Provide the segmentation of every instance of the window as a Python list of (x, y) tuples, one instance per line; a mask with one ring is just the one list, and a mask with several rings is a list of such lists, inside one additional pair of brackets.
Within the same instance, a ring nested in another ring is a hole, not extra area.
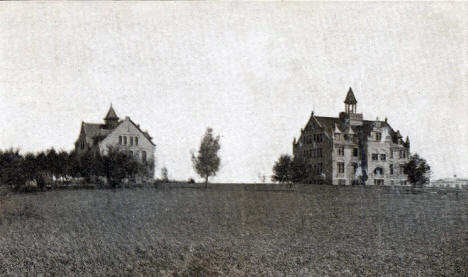
[(338, 147), (337, 150), (337, 154), (340, 156), (344, 156), (344, 147)]
[(344, 136), (344, 140), (348, 141), (349, 139), (349, 137), (346, 133)]
[(321, 158), (322, 156), (322, 149), (320, 148), (315, 149), (311, 150), (311, 156), (314, 158)]
[(358, 165), (357, 163), (353, 163), (353, 173), (356, 174), (357, 173)]
[(125, 136), (123, 137), (124, 141), (124, 145), (127, 145), (127, 137)]
[(374, 185), (384, 185), (384, 180), (382, 179), (374, 179)]
[(122, 136), (119, 136), (119, 145), (122, 145)]
[(389, 167), (390, 174), (393, 175), (394, 173), (394, 169), (393, 164), (390, 164)]
[(335, 134), (334, 136), (335, 140), (340, 140), (340, 134)]
[(376, 132), (376, 140), (379, 141), (381, 140), (382, 136), (383, 135), (379, 132)]
[(322, 174), (323, 170), (323, 163), (316, 163), (318, 164), (314, 164), (312, 167), (313, 172), (315, 175), (319, 175)]
[(133, 137), (130, 137), (130, 146), (133, 146)]
[(344, 173), (344, 162), (339, 162), (337, 163), (338, 169), (338, 173)]
[(359, 148), (353, 148), (353, 155), (354, 157), (358, 157), (358, 152), (359, 154), (358, 149)]
[(135, 145), (138, 146), (138, 137), (135, 137)]
[(323, 163), (318, 163), (318, 165), (317, 169), (318, 167), (317, 172), (318, 174), (322, 174), (323, 170)]
[(400, 166), (400, 174), (405, 174), (405, 167), (402, 163)]
[(391, 158), (395, 157), (393, 155), (393, 150), (390, 150), (390, 158)]
[(377, 161), (378, 159), (378, 154), (377, 153), (373, 153), (372, 156), (372, 160)]
[(129, 151), (129, 155), (132, 156), (133, 156), (133, 152), (131, 151)]
[(146, 151), (142, 151), (142, 161), (145, 162), (146, 162), (147, 158), (147, 154)]
[(386, 154), (380, 154), (380, 160), (382, 161), (386, 161)]
[(80, 148), (83, 149), (85, 148), (85, 144), (82, 140), (80, 143)]
[(374, 174), (380, 175), (383, 175), (384, 172), (383, 169), (384, 168), (378, 167), (376, 169), (375, 167)]

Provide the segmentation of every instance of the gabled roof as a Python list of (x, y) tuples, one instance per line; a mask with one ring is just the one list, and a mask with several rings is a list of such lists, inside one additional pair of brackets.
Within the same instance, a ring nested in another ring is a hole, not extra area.
[[(363, 120), (363, 126), (352, 126), (347, 122), (342, 121), (340, 118), (334, 117), (329, 117), (315, 116), (316, 120), (319, 121), (324, 128), (329, 130), (333, 130), (334, 132), (338, 131), (344, 133), (352, 134), (352, 133), (356, 134), (360, 134), (365, 136), (369, 136), (375, 125), (375, 121), (369, 120)], [(383, 128), (384, 126), (388, 127), (390, 136), (395, 140), (399, 133), (395, 132), (391, 126), (386, 122), (381, 122)]]
[(103, 139), (112, 132), (113, 129), (104, 129), (105, 125), (101, 124), (91, 123), (82, 122), (82, 127), (85, 134), (86, 140), (88, 144), (93, 145), (97, 143)]
[(111, 105), (107, 114), (105, 118), (103, 119), (108, 120), (117, 119), (118, 121), (119, 117), (116, 114), (115, 110), (113, 109), (112, 105)]
[(347, 104), (357, 104), (357, 101), (355, 97), (351, 87), (350, 87), (346, 96), (344, 103)]
[[(105, 124), (101, 124), (91, 123), (82, 122), (82, 128), (85, 134), (86, 140), (89, 145), (93, 145), (98, 143), (104, 139), (116, 129), (123, 121), (120, 121), (118, 125), (114, 128), (110, 129), (107, 128)], [(139, 125), (135, 123), (129, 118), (128, 118), (131, 123), (138, 129), (138, 131), (142, 133), (144, 137), (148, 139), (151, 144), (155, 146), (154, 141), (153, 143), (152, 138), (147, 131), (142, 131), (139, 126)]]
[(157, 146), (153, 143), (152, 138), (147, 131), (142, 131), (140, 128), (139, 124), (134, 123), (130, 118), (128, 118), (131, 123), (144, 135), (153, 146)]

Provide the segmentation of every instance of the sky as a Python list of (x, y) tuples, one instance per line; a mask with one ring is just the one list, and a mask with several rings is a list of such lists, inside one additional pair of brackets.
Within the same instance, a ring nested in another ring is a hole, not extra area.
[(0, 149), (15, 147), (24, 152), (51, 148), (71, 150), (78, 136), (81, 122), (101, 122), (111, 103), (121, 119), (127, 115), (153, 136), (156, 144), (157, 174), (161, 167), (167, 167), (171, 178), (183, 180), (196, 176), (191, 164), (190, 153), (197, 150), (206, 128), (211, 126), (221, 137), (221, 167), (213, 182), (259, 182), (264, 174), (268, 181), (274, 161), (283, 153), (292, 153), (292, 139), (297, 137), (313, 111), (320, 116), (337, 116), (344, 108), (343, 102), (348, 88), (352, 87), (358, 102), (358, 111), (363, 113), (365, 119), (387, 118), (392, 127), (410, 138), (412, 150), (427, 159), (432, 168), (432, 178), (459, 176), (468, 177), (468, 18), (468, 3), (279, 3), (149, 2), (2, 2), (0, 8)]

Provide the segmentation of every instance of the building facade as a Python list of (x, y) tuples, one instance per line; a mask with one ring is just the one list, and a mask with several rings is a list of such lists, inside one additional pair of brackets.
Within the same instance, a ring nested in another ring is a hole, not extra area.
[[(98, 152), (103, 155), (107, 154), (110, 148), (130, 154), (137, 160), (152, 166), (153, 164), (156, 145), (153, 143), (152, 138), (146, 131), (142, 131), (139, 125), (135, 123), (127, 116), (122, 120), (119, 118), (111, 105), (107, 114), (104, 120), (104, 124), (82, 122), (79, 136), (75, 144), (75, 150), (79, 155), (90, 151), (94, 152)], [(154, 168), (151, 168), (152, 175)]]
[(468, 189), (468, 179), (457, 178), (455, 177), (453, 178), (448, 178), (440, 179), (433, 181), (432, 181), (426, 186), (428, 187), (443, 188), (462, 189)]
[(357, 113), (357, 101), (350, 87), (345, 99), (345, 112), (340, 112), (338, 117), (330, 117), (316, 116), (313, 111), (298, 139), (294, 138), (293, 145), (293, 154), (295, 158), (299, 158), (305, 161), (310, 170), (309, 183), (326, 183), (336, 185), (407, 185), (407, 177), (403, 169), (404, 164), (408, 161), (410, 153), (410, 144), (408, 136), (404, 141), (399, 131), (394, 131), (386, 119), (382, 121), (378, 120), (372, 121), (363, 119), (362, 113)]

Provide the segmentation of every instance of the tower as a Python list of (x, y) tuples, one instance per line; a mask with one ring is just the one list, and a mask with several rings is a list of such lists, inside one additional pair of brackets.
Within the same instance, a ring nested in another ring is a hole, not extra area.
[(357, 100), (356, 99), (353, 92), (351, 87), (350, 87), (347, 94), (344, 102), (345, 104), (345, 112), (348, 114), (352, 113), (356, 113)]
[(111, 129), (115, 128), (118, 124), (119, 120), (119, 118), (113, 108), (111, 103), (108, 113), (104, 119), (105, 121), (105, 125), (107, 129)]
[(351, 126), (359, 126), (363, 125), (363, 116), (361, 113), (357, 113), (357, 101), (354, 95), (352, 88), (350, 87), (344, 101), (345, 105), (345, 111), (340, 113), (340, 118), (350, 123)]

